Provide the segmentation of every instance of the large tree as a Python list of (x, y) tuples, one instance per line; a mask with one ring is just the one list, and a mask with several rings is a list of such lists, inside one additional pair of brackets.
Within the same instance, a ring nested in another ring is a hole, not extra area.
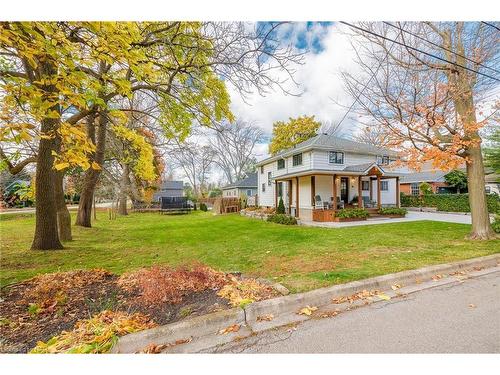
[(263, 141), (263, 132), (260, 128), (242, 120), (238, 120), (233, 123), (226, 122), (219, 125), (213, 134), (209, 134), (210, 138), (210, 147), (214, 150), (215, 158), (215, 164), (222, 170), (227, 181), (232, 183), (245, 177), (248, 172), (254, 168), (256, 161), (254, 153), (256, 145)]
[(296, 118), (289, 118), (289, 122), (279, 121), (275, 122), (273, 125), (272, 139), (269, 145), (269, 152), (273, 155), (285, 149), (289, 148), (310, 138), (316, 135), (321, 126), (321, 123), (315, 120), (313, 116), (300, 116)]
[(353, 44), (356, 52), (356, 62), (363, 73), (359, 75), (344, 74), (346, 88), (356, 101), (362, 114), (372, 118), (374, 126), (381, 126), (389, 136), (391, 146), (398, 148), (411, 167), (418, 168), (425, 162), (431, 162), (434, 168), (448, 170), (466, 163), (472, 222), (471, 239), (488, 239), (496, 237), (490, 225), (486, 202), (484, 171), (479, 130), (493, 113), (479, 107), (481, 96), (498, 83), (498, 76), (491, 70), (499, 53), (498, 30), (483, 23), (446, 22), (441, 23), (420, 22), (416, 23), (362, 23), (350, 26)]

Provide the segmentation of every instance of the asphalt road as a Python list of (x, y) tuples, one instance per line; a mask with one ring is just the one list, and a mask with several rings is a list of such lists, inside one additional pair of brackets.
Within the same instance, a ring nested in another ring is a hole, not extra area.
[(218, 348), (211, 352), (250, 353), (500, 353), (500, 271), (495, 273), (453, 284), (425, 290), (409, 295), (403, 299), (399, 298), (377, 303), (346, 312), (332, 318), (310, 320), (296, 326), (295, 330), (288, 328), (281, 328), (256, 335)]

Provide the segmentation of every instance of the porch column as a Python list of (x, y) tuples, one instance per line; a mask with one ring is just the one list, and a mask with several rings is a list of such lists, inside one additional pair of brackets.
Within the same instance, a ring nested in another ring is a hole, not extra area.
[(369, 181), (369, 195), (370, 201), (373, 201), (373, 190), (372, 186), (373, 180), (370, 176)]
[(396, 179), (396, 205), (399, 209), (400, 207), (400, 189), (399, 176), (397, 176)]
[(311, 176), (311, 204), (313, 207), (314, 209), (315, 205), (315, 176)]
[(275, 180), (274, 188), (275, 192), (275, 209), (279, 208), (278, 207), (278, 194), (277, 183), (279, 183)]
[(292, 197), (292, 180), (288, 180), (288, 205), (289, 215), (291, 215)]
[(358, 176), (358, 208), (362, 208), (362, 182), (361, 177), (363, 176)]
[(377, 205), (380, 210), (381, 207), (381, 180), (380, 175), (377, 175)]
[(333, 214), (335, 217), (335, 213), (337, 208), (337, 195), (336, 178), (336, 174), (334, 174), (333, 177), (332, 188), (333, 206)]
[(296, 211), (295, 210), (296, 217), (299, 217), (299, 177), (296, 177)]

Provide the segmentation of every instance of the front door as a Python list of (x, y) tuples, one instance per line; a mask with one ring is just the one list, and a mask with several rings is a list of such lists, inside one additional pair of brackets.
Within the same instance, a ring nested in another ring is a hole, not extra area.
[(349, 178), (347, 177), (341, 177), (340, 182), (340, 198), (346, 205), (350, 202), (348, 202), (349, 194)]

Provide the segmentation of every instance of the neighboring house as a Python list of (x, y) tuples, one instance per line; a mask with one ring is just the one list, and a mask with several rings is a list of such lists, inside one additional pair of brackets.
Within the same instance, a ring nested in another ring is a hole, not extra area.
[(161, 184), (159, 189), (154, 193), (153, 197), (153, 201), (160, 201), (162, 197), (182, 197), (184, 194), (184, 185), (183, 181), (165, 181), (161, 183)]
[(431, 187), (434, 193), (456, 193), (456, 188), (448, 186), (444, 177), (449, 171), (431, 170), (428, 171), (416, 172), (408, 174), (401, 176), (400, 187), (401, 192), (408, 195), (420, 195), (420, 185), (424, 182), (428, 183)]
[[(409, 170), (392, 168), (390, 164), (397, 159), (397, 152), (325, 134), (319, 134), (308, 140), (259, 162), (258, 166), (258, 193), (260, 206), (276, 207), (280, 196), (283, 199), (287, 212), (304, 220), (314, 220), (315, 211), (329, 209), (334, 211), (343, 206), (365, 207), (399, 206), (399, 177)], [(355, 203), (352, 201), (360, 195), (364, 198)]]
[(257, 173), (251, 173), (245, 178), (223, 187), (222, 190), (223, 192), (222, 197), (240, 197), (242, 194), (248, 197), (257, 195), (257, 187), (258, 182)]
[(495, 193), (500, 195), (500, 175), (492, 173), (491, 174), (487, 174), (485, 177), (486, 182), (485, 185), (485, 189), (487, 194)]
[[(433, 193), (440, 194), (452, 194), (457, 193), (457, 188), (447, 185), (444, 176), (451, 171), (431, 170), (409, 173), (401, 176), (400, 185), (400, 191), (408, 195), (420, 195), (420, 185), (424, 182), (428, 183), (431, 186)], [(488, 173), (489, 171), (485, 169), (485, 190), (487, 194), (495, 193), (500, 194), (500, 189), (499, 176), (493, 173)], [(459, 168), (462, 170), (465, 172), (465, 168)]]

